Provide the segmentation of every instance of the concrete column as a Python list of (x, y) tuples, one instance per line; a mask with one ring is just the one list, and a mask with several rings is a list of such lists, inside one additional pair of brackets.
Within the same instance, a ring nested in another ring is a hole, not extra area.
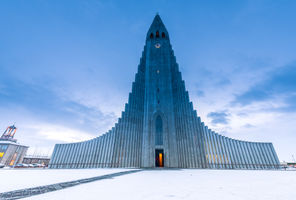
[(230, 142), (230, 139), (227, 137), (225, 137), (226, 147), (227, 151), (229, 156), (228, 155), (230, 162), (229, 161), (230, 165), (230, 168), (233, 169), (235, 168), (235, 161), (232, 149)]
[(79, 148), (79, 144), (81, 143), (73, 143), (73, 156), (71, 160), (71, 164), (70, 168), (77, 168), (77, 163), (76, 165), (77, 161), (76, 163), (77, 157), (77, 153)]
[(210, 135), (213, 139), (213, 141), (215, 153), (215, 158), (217, 162), (218, 166), (217, 164), (217, 168), (220, 168), (221, 170), (222, 166), (222, 160), (220, 158), (220, 154), (218, 145), (218, 141), (217, 141), (218, 139), (215, 133), (210, 129), (209, 130)]
[(218, 139), (218, 141), (217, 139), (219, 149), (220, 157), (222, 164), (222, 168), (225, 168), (223, 169), (227, 168), (227, 163), (225, 157), (226, 156), (225, 151), (223, 146), (222, 137), (223, 136), (218, 135), (220, 134), (215, 133)]
[(254, 169), (253, 163), (251, 157), (250, 153), (247, 147), (247, 142), (243, 142), (244, 149), (246, 153), (247, 160), (248, 164), (248, 168), (250, 169)]
[(79, 167), (80, 159), (79, 161), (81, 152), (82, 144), (84, 143), (80, 142), (75, 144), (77, 145), (77, 147), (76, 151), (76, 155), (74, 168), (79, 168)]
[(246, 142), (246, 144), (245, 144), (247, 149), (249, 153), (251, 164), (252, 169), (256, 169), (256, 162), (255, 157), (251, 148), (250, 147), (250, 142)]
[[(199, 138), (200, 144), (201, 144), (203, 140), (202, 141), (203, 137), (206, 137), (204, 130), (204, 129), (201, 125), (201, 120), (199, 116), (198, 118), (198, 122), (200, 133), (200, 140)], [(208, 167), (208, 163), (205, 163), (205, 159), (204, 155), (206, 154), (202, 154), (202, 156), (204, 163), (204, 168), (207, 168)], [(204, 152), (204, 150), (205, 149), (201, 148), (201, 152)]]
[(109, 156), (108, 158), (110, 150), (111, 134), (111, 130), (109, 130), (106, 134), (105, 138), (106, 137), (105, 149), (106, 148), (105, 150), (104, 161), (105, 159), (103, 167), (106, 168), (104, 167), (108, 167), (108, 163), (110, 162), (109, 160)]
[(98, 157), (98, 153), (99, 155), (98, 148), (99, 148), (98, 144), (99, 144), (98, 140), (99, 140), (97, 136), (94, 140), (95, 145), (94, 148), (94, 154), (93, 158), (94, 156), (92, 164), (94, 168), (98, 168), (98, 161), (97, 163)]
[(57, 153), (56, 164), (57, 162), (57, 168), (60, 168), (61, 166), (60, 162), (61, 164), (60, 160), (61, 162), (61, 159), (62, 155), (63, 157), (62, 150), (63, 145), (62, 144), (58, 144)]
[(88, 146), (85, 152), (85, 156), (86, 158), (84, 162), (85, 164), (84, 163), (84, 168), (88, 168), (90, 167), (90, 163), (89, 163), (91, 155), (93, 149), (92, 148), (92, 139), (88, 141), (87, 142), (87, 146)]
[(92, 140), (89, 140), (88, 142), (87, 140), (88, 146), (87, 150), (86, 148), (85, 157), (86, 157), (85, 162), (85, 167), (83, 168), (89, 168), (90, 167), (89, 163), (90, 165), (89, 160), (90, 162), (91, 153), (93, 149), (92, 148)]
[[(191, 168), (191, 165), (189, 157), (190, 153), (190, 149), (188, 148), (189, 146), (187, 142), (187, 137), (188, 139), (187, 132), (188, 134), (187, 125), (186, 119), (185, 119), (182, 117), (181, 116), (181, 121), (182, 127), (180, 131), (182, 140), (181, 140), (183, 144), (183, 148), (184, 150), (183, 155), (185, 163), (185, 168)], [(181, 106), (181, 115), (183, 116), (187, 116), (186, 115), (184, 107), (185, 102), (185, 98), (183, 82), (182, 80), (182, 93), (181, 97), (182, 101)]]
[(66, 160), (65, 159), (66, 164), (66, 168), (71, 168), (71, 165), (73, 157), (73, 149), (74, 151), (73, 146), (74, 146), (73, 143), (69, 143), (71, 144), (67, 144), (69, 145), (69, 150), (70, 148), (69, 154)]
[(193, 117), (193, 107), (192, 102), (189, 102), (187, 105), (187, 109), (189, 121), (189, 132), (190, 137), (188, 142), (190, 143), (191, 148), (191, 152), (192, 168), (199, 168), (198, 163), (199, 165), (198, 159), (197, 148), (196, 141), (194, 135), (195, 131)]
[(112, 134), (112, 130), (113, 129), (109, 130), (106, 136), (107, 138), (107, 146), (106, 157), (106, 161), (104, 167), (109, 167), (109, 163), (111, 162), (110, 157), (111, 157), (110, 154), (111, 150)]
[(92, 148), (90, 157), (89, 164), (90, 168), (94, 168), (95, 166), (94, 162), (95, 160), (96, 143), (96, 138), (93, 138), (92, 141)]
[(58, 144), (56, 144), (54, 148), (53, 154), (52, 155), (52, 159), (51, 157), (49, 168), (57, 168), (57, 161), (56, 163), (57, 159), (57, 158), (59, 154), (58, 153), (58, 149), (60, 145)]
[(233, 146), (234, 144), (235, 151), (234, 151), (238, 160), (238, 163), (237, 163), (240, 169), (243, 169), (243, 163), (242, 156), (239, 150), (239, 143), (238, 145), (239, 141), (237, 140), (232, 140), (233, 142)]
[[(181, 133), (180, 129), (183, 127), (181, 127), (181, 123), (180, 112), (181, 114), (180, 105), (180, 95), (178, 95), (176, 100), (175, 113), (175, 118), (176, 123), (175, 127), (176, 131), (176, 136), (178, 152), (178, 163), (180, 168), (184, 168), (185, 164), (184, 161), (183, 150), (184, 152), (183, 146), (181, 140), (182, 140), (180, 135)], [(181, 93), (180, 92), (180, 84), (176, 84), (178, 85), (177, 90), (177, 94)]]
[(61, 159), (59, 163), (61, 163), (60, 169), (61, 168), (65, 168), (66, 167), (65, 164), (65, 159), (66, 159), (68, 155), (67, 156), (68, 152), (68, 145), (67, 144), (63, 144), (62, 149), (62, 155)]
[(221, 154), (219, 144), (219, 139), (217, 134), (210, 129), (210, 133), (211, 133), (214, 139), (215, 145), (215, 150), (217, 158), (219, 164), (218, 166), (221, 170), (223, 167), (223, 161), (221, 157)]
[(238, 141), (239, 149), (240, 153), (242, 157), (243, 163), (243, 168), (245, 169), (249, 168), (248, 167), (247, 157), (243, 147), (242, 141)]
[(114, 128), (114, 137), (113, 135), (114, 141), (114, 145), (112, 157), (112, 166), (110, 167), (114, 167), (112, 168), (116, 167), (117, 159), (117, 155), (116, 157), (117, 153), (118, 137), (117, 139), (118, 135), (118, 124), (116, 124)]
[(254, 151), (258, 160), (258, 166), (261, 170), (262, 169), (264, 168), (263, 163), (261, 156), (257, 147), (257, 143), (255, 142), (253, 142), (253, 145)]
[(96, 168), (96, 163), (97, 149), (97, 138), (95, 138), (91, 140), (93, 140), (93, 142), (92, 153), (90, 163), (90, 167), (92, 168)]
[(265, 143), (265, 147), (268, 153), (268, 156), (271, 164), (271, 168), (274, 169), (275, 167), (276, 161), (274, 159), (273, 154), (270, 148), (270, 143)]
[(138, 104), (136, 108), (137, 112), (137, 113), (135, 117), (136, 122), (134, 123), (132, 131), (134, 140), (131, 140), (131, 156), (130, 167), (140, 167), (141, 163), (141, 155), (142, 147), (141, 149), (142, 139), (140, 134), (143, 132), (140, 132), (141, 128), (142, 121), (140, 119), (138, 111), (140, 109)]
[(258, 143), (258, 149), (260, 149), (260, 151), (259, 151), (262, 156), (263, 161), (264, 163), (264, 167), (267, 168), (268, 168), (269, 163), (268, 162), (265, 151), (262, 146), (262, 143)]
[(111, 133), (110, 147), (110, 151), (108, 155), (109, 159), (108, 158), (109, 162), (107, 163), (107, 167), (111, 167), (115, 164), (112, 163), (114, 162), (113, 157), (112, 159), (115, 143), (115, 128), (112, 128)]
[(237, 168), (241, 168), (240, 165), (240, 159), (238, 155), (238, 153), (236, 149), (235, 142), (235, 140), (231, 139), (229, 139), (230, 144), (231, 148), (231, 150), (234, 160), (234, 166), (237, 170)]
[(275, 168), (279, 168), (280, 166), (280, 162), (274, 148), (273, 144), (270, 144), (270, 147), (273, 154), (274, 158), (276, 162), (277, 167)]
[(201, 147), (198, 142), (198, 128), (196, 122), (196, 112), (193, 108), (192, 106), (193, 106), (191, 102), (190, 107), (192, 107), (191, 115), (192, 127), (192, 140), (195, 159), (195, 168), (202, 168), (201, 162), (202, 163), (201, 159), (200, 148)]
[(101, 168), (104, 168), (105, 164), (105, 157), (106, 139), (105, 141), (106, 137), (105, 138), (106, 134), (106, 133), (100, 136), (101, 143), (101, 147), (100, 156), (101, 156), (100, 161), (101, 164), (100, 165)]
[(53, 153), (51, 157), (49, 168), (57, 168), (57, 164), (56, 166), (57, 162), (56, 161), (58, 156), (58, 152), (59, 144), (57, 144), (54, 146), (54, 150)]
[(105, 160), (106, 144), (106, 134), (105, 134), (100, 137), (101, 141), (101, 147), (102, 145), (101, 150), (101, 154), (100, 152), (101, 156), (100, 161), (101, 165), (100, 165), (102, 169), (104, 167), (106, 163), (105, 164)]
[(208, 129), (206, 125), (206, 131), (207, 131), (211, 141), (211, 144), (213, 156), (212, 157), (214, 161), (214, 168), (217, 168), (215, 169), (219, 168), (220, 163), (217, 154), (218, 156), (216, 144), (215, 137), (211, 131), (209, 130)]
[(256, 149), (256, 145), (255, 142), (250, 142), (250, 147), (252, 150), (252, 152), (254, 156), (256, 164), (256, 169), (262, 169), (260, 161), (260, 158), (258, 154)]
[(78, 168), (84, 168), (82, 167), (83, 165), (83, 161), (85, 149), (86, 146), (85, 142), (81, 142), (81, 147), (80, 151), (78, 155)]
[(83, 143), (83, 147), (84, 147), (81, 153), (82, 153), (81, 155), (80, 162), (81, 166), (80, 164), (80, 168), (86, 168), (87, 150), (88, 152), (89, 146), (89, 141), (84, 141)]
[(76, 168), (77, 166), (76, 167), (76, 162), (75, 162), (77, 158), (77, 152), (79, 145), (79, 143), (75, 143), (71, 144), (73, 145), (73, 150), (70, 166), (70, 168)]
[(265, 169), (266, 168), (265, 164), (265, 161), (262, 154), (261, 153), (261, 149), (259, 147), (259, 143), (253, 143), (255, 144), (256, 152), (259, 158), (260, 164), (262, 169)]
[(118, 161), (118, 167), (121, 168), (123, 164), (124, 151), (125, 143), (126, 123), (126, 116), (125, 118), (126, 112), (124, 112), (126, 111), (122, 112), (121, 124), (120, 139), (119, 149), (118, 156), (119, 154)]
[(114, 167), (119, 167), (119, 159), (121, 155), (120, 154), (121, 137), (122, 133), (122, 127), (121, 118), (118, 122), (116, 129), (115, 142), (115, 149), (114, 153), (115, 153), (114, 160), (115, 164), (114, 162)]
[(210, 144), (208, 143), (211, 141), (209, 141), (207, 136), (206, 133), (202, 132), (204, 135), (204, 140), (205, 146), (204, 144), (205, 150), (206, 161), (208, 164), (209, 168), (213, 167), (212, 166), (211, 153), (209, 148)]
[(109, 137), (110, 131), (108, 131), (104, 136), (104, 157), (103, 161), (104, 159), (104, 163), (103, 167), (105, 168), (107, 164), (108, 160), (107, 162), (108, 158), (107, 157), (109, 149), (108, 147), (109, 141)]
[(224, 154), (224, 157), (227, 170), (228, 169), (232, 168), (231, 158), (230, 155), (229, 150), (227, 145), (227, 141), (228, 142), (224, 136), (220, 136), (221, 138), (221, 142)]
[(209, 143), (210, 155), (211, 164), (211, 168), (217, 168), (217, 166), (218, 162), (217, 162), (215, 154), (216, 154), (215, 151), (215, 147), (212, 135), (209, 132), (206, 126), (205, 127), (203, 123), (202, 122), (203, 126), (203, 129), (205, 133), (208, 138)]
[(98, 139), (98, 152), (97, 161), (97, 165), (100, 169), (101, 168), (103, 167), (102, 160), (102, 153), (103, 145), (102, 136), (99, 136)]
[(268, 168), (273, 168), (273, 164), (272, 157), (270, 155), (269, 151), (267, 147), (267, 144), (266, 143), (262, 143), (262, 148), (264, 149), (268, 164)]
[[(200, 119), (197, 115), (196, 111), (194, 110), (195, 121), (196, 131), (196, 141), (198, 152), (199, 160), (200, 164), (200, 168), (207, 168), (209, 164), (209, 159), (206, 160), (206, 155), (210, 153), (208, 151), (208, 150), (206, 151), (206, 147), (208, 149), (205, 144), (206, 144), (206, 138), (203, 131), (202, 132)], [(207, 152), (207, 154), (205, 153)]]

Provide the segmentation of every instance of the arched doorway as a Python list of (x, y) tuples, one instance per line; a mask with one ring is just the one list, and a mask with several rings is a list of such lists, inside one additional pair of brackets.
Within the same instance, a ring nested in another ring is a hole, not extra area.
[(164, 167), (164, 156), (163, 149), (156, 149), (155, 152), (155, 167)]

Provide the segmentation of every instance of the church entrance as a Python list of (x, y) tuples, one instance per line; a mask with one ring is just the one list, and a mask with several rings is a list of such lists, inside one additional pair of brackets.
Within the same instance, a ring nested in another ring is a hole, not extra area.
[(164, 167), (164, 156), (163, 149), (156, 149), (155, 152), (155, 167)]

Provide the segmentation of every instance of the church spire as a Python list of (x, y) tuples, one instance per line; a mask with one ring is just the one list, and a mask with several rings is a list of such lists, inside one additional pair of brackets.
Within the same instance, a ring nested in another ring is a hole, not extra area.
[(168, 32), (158, 13), (157, 13), (147, 33), (147, 35), (146, 40), (154, 38), (164, 38), (168, 39)]

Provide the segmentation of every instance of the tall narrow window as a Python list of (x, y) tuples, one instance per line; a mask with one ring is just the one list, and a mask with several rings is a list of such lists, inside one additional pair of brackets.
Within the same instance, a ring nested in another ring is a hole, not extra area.
[(151, 33), (150, 36), (150, 38), (153, 38), (153, 33)]
[(156, 31), (156, 38), (159, 38), (159, 31)]
[(158, 115), (156, 118), (155, 125), (156, 129), (155, 140), (155, 145), (163, 145), (163, 125), (161, 117)]
[(165, 38), (165, 34), (166, 33), (162, 32), (162, 38)]

